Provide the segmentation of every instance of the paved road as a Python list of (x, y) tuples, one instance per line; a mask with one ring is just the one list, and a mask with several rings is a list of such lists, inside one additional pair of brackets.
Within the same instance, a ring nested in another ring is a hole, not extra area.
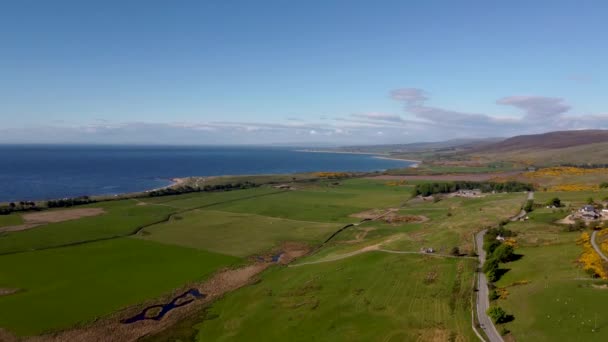
[[(519, 214), (515, 216), (510, 219), (512, 221), (517, 221), (527, 215), (527, 213), (526, 211), (522, 209)], [(533, 200), (534, 198), (534, 192), (528, 192), (528, 195), (527, 200)]]
[[(483, 272), (479, 272), (477, 283), (477, 289), (476, 308), (478, 320), (487, 337), (488, 337), (490, 342), (502, 342), (504, 341), (486, 312), (489, 307), (489, 292), (487, 280), (485, 275)], [(476, 234), (475, 238), (476, 240), (477, 252), (479, 259), (480, 267), (483, 265), (486, 259), (486, 253), (483, 247), (483, 238), (487, 231), (486, 229)], [(522, 209), (520, 213), (511, 219), (511, 221), (516, 221), (523, 217), (527, 214), (525, 210)], [(529, 192), (528, 195), (527, 200), (534, 200), (534, 192)]]
[[(478, 320), (482, 329), (483, 329), (490, 342), (503, 342), (503, 339), (496, 329), (496, 328), (486, 312), (489, 307), (489, 293), (486, 276), (483, 272), (478, 272), (476, 307)], [(483, 230), (475, 235), (480, 267), (481, 267), (485, 261), (486, 257), (486, 253), (483, 247), (483, 238), (487, 231), (488, 230)]]
[(597, 231), (594, 230), (592, 233), (590, 241), (591, 240), (592, 245), (595, 250), (603, 260), (608, 262), (608, 257), (604, 254), (600, 248), (596, 243), (596, 237)]

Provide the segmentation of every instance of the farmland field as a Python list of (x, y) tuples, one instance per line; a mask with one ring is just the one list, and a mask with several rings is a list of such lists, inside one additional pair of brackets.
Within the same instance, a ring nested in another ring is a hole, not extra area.
[[(255, 278), (241, 280), (242, 284), (254, 283), (232, 293), (222, 294), (220, 301), (160, 335), (151, 334), (150, 339), (174, 339), (187, 330), (189, 338), (194, 334), (214, 340), (238, 340), (248, 336), (250, 340), (268, 340), (282, 336), (291, 340), (300, 340), (309, 334), (320, 339), (351, 340), (357, 336), (365, 340), (472, 340), (471, 306), (472, 284), (476, 260), (465, 256), (471, 251), (474, 232), (502, 221), (518, 212), (526, 197), (524, 193), (487, 194), (479, 198), (440, 197), (436, 200), (410, 199), (414, 182), (368, 179), (350, 179), (297, 183), (294, 190), (281, 190), (267, 186), (237, 191), (189, 194), (94, 203), (80, 208), (101, 208), (100, 215), (46, 224), (31, 229), (0, 234), (0, 286), (8, 294), (0, 296), (0, 326), (12, 333), (26, 336), (116, 321), (118, 313), (165, 296), (189, 284), (202, 284), (219, 270), (264, 262), (252, 257), (280, 251), (284, 244), (307, 245), (313, 252), (292, 262), (294, 267), (272, 266)], [(420, 247), (434, 247), (438, 253), (433, 256), (419, 255)], [(347, 223), (356, 223), (324, 243), (326, 239)], [(362, 222), (363, 218), (387, 214), (385, 218)], [(460, 257), (450, 254), (454, 247), (460, 248)], [(65, 314), (53, 314), (59, 305)]]
[(334, 224), (298, 221), (248, 214), (244, 214), (207, 210), (188, 212), (175, 217), (168, 222), (146, 228), (139, 236), (144, 239), (190, 247), (203, 249), (215, 252), (243, 257), (270, 250), (281, 242), (286, 241), (300, 241), (312, 243), (319, 243), (340, 227)]
[(605, 289), (605, 280), (591, 278), (577, 262), (583, 251), (582, 245), (576, 243), (582, 232), (565, 232), (566, 225), (555, 223), (568, 215), (571, 209), (576, 209), (585, 203), (589, 197), (597, 198), (604, 194), (591, 191), (578, 192), (538, 192), (536, 198), (538, 202), (544, 203), (554, 197), (559, 197), (567, 208), (561, 209), (539, 208), (530, 213), (528, 221), (509, 223), (506, 227), (516, 232), (517, 247), (516, 251), (522, 258), (504, 265), (508, 272), (496, 283), (497, 287), (506, 290), (506, 298), (497, 299), (495, 304), (502, 307), (516, 319), (505, 325), (517, 341), (551, 341), (560, 340), (603, 341), (608, 339), (608, 321), (603, 313), (608, 303), (608, 293)]
[(373, 252), (334, 262), (283, 269), (272, 269), (265, 273), (262, 281), (253, 286), (242, 289), (219, 301), (204, 313), (199, 324), (194, 327), (199, 339), (218, 341), (257, 341), (280, 340), (301, 341), (318, 340), (344, 341), (361, 340), (370, 341), (439, 340), (472, 341), (475, 337), (471, 328), (470, 311), (471, 283), (475, 262), (468, 260), (444, 259), (421, 256), (410, 256)]
[(0, 288), (19, 289), (17, 293), (7, 296), (0, 296), (0, 326), (22, 335), (36, 334), (88, 322), (127, 306), (136, 304), (163, 294), (187, 283), (201, 280), (219, 268), (240, 262), (238, 258), (209, 252), (129, 238), (123, 238), (78, 246), (0, 256)]

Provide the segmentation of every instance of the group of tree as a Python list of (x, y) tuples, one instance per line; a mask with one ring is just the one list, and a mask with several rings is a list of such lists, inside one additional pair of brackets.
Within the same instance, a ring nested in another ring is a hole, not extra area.
[(500, 276), (499, 267), (500, 263), (505, 263), (513, 260), (515, 255), (513, 246), (502, 242), (497, 239), (498, 235), (504, 238), (515, 236), (515, 233), (501, 225), (497, 228), (493, 228), (489, 229), (484, 237), (484, 243), (483, 247), (487, 255), (486, 260), (482, 268), (489, 282), (494, 282), (498, 280)]
[(69, 207), (88, 204), (97, 202), (88, 196), (81, 196), (79, 197), (71, 198), (67, 198), (56, 200), (49, 200), (46, 204), (48, 208), (58, 208)]
[(245, 182), (210, 185), (206, 185), (203, 187), (197, 187), (185, 186), (173, 188), (165, 188), (148, 192), (148, 196), (153, 197), (173, 195), (183, 194), (197, 192), (215, 192), (236, 190), (243, 189), (247, 189), (257, 187), (260, 185), (252, 182), (246, 181)]
[(562, 207), (562, 204), (560, 198), (556, 197), (553, 198), (547, 202), (547, 206), (559, 208), (560, 207)]
[(603, 163), (583, 164), (568, 163), (564, 163), (557, 166), (568, 167), (572, 167), (586, 169), (608, 168), (608, 164)]
[(533, 186), (532, 184), (513, 181), (503, 182), (485, 182), (463, 181), (455, 181), (453, 182), (433, 182), (418, 184), (414, 188), (413, 192), (415, 196), (419, 195), (426, 196), (443, 193), (450, 193), (462, 190), (479, 190), (483, 192), (510, 192), (533, 191)]
[(534, 201), (532, 200), (527, 200), (525, 204), (522, 208), (525, 211), (529, 213), (530, 212), (534, 210)]
[(39, 209), (34, 201), (20, 201), (18, 202), (11, 202), (7, 205), (3, 206), (0, 206), (0, 215), (7, 215), (13, 213), (13, 212), (24, 211), (38, 210)]

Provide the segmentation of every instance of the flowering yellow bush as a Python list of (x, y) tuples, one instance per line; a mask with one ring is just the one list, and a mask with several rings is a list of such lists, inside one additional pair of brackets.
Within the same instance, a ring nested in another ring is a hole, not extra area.
[(505, 244), (514, 248), (517, 248), (517, 243), (516, 239), (512, 238), (507, 238), (504, 242)]
[(556, 185), (549, 188), (548, 191), (594, 191), (599, 189), (598, 185), (576, 184), (559, 184), (561, 185)]
[(602, 279), (608, 279), (608, 275), (606, 271), (606, 266), (600, 256), (596, 252), (593, 248), (590, 241), (590, 235), (586, 232), (582, 232), (581, 237), (577, 240), (577, 244), (582, 245), (583, 249), (583, 252), (579, 258), (578, 261), (582, 266), (585, 271), (592, 271)]
[(347, 173), (343, 172), (318, 172), (313, 174), (316, 176), (322, 178), (343, 178), (351, 176)]
[(608, 172), (608, 169), (604, 168), (591, 168), (563, 167), (553, 167), (549, 168), (545, 168), (534, 171), (524, 173), (524, 176), (530, 178), (550, 177), (567, 176), (585, 175), (592, 174), (604, 173)]
[(389, 186), (402, 186), (407, 185), (407, 182), (404, 180), (400, 180), (402, 181), (387, 182), (386, 185)]
[(496, 291), (499, 296), (500, 299), (507, 299), (509, 293), (507, 289), (505, 288), (497, 288)]

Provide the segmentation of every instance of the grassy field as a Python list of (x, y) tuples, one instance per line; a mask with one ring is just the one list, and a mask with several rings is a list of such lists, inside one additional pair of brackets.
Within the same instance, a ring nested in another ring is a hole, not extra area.
[(311, 243), (319, 243), (340, 227), (334, 224), (298, 221), (249, 214), (245, 214), (208, 210), (197, 210), (175, 216), (168, 222), (147, 228), (138, 236), (144, 239), (203, 249), (215, 252), (243, 257), (270, 250), (285, 241), (301, 241)]
[[(203, 315), (194, 330), (200, 340), (227, 341), (264, 341), (277, 340), (300, 341), (322, 340), (327, 341), (450, 341), (471, 341), (475, 339), (470, 322), (470, 297), (474, 262), (461, 259), (443, 259), (411, 255), (401, 255), (373, 252), (334, 262), (291, 268), (274, 268), (265, 273), (262, 281), (253, 286), (241, 289), (216, 303)], [(194, 331), (183, 326), (173, 337), (188, 340)], [(159, 336), (157, 340), (162, 340), (167, 337)]]
[(18, 214), (11, 214), (9, 215), (0, 215), (0, 227), (6, 226), (10, 226), (22, 224), (23, 222), (20, 215)]
[(138, 199), (142, 202), (150, 204), (156, 204), (184, 210), (188, 209), (199, 208), (208, 206), (212, 206), (219, 203), (228, 203), (235, 200), (241, 200), (249, 197), (254, 198), (275, 193), (280, 193), (281, 191), (272, 188), (264, 187), (250, 189), (221, 192), (204, 192), (184, 194), (182, 195), (145, 198)]
[(439, 251), (447, 252), (453, 247), (457, 246), (464, 252), (472, 249), (473, 233), (513, 216), (517, 213), (526, 197), (524, 193), (515, 193), (511, 194), (489, 194), (481, 198), (448, 198), (435, 203), (431, 201), (411, 201), (399, 211), (403, 214), (423, 215), (429, 218), (429, 221), (422, 223), (420, 228), (409, 234), (403, 239), (398, 240), (391, 244), (390, 248), (405, 250), (418, 250), (422, 247), (432, 247)]
[[(86, 241), (127, 235), (135, 231), (139, 227), (161, 221), (175, 211), (173, 208), (161, 206), (140, 206), (133, 200), (122, 200), (118, 201), (97, 203), (82, 207), (103, 208), (107, 213), (98, 216), (48, 224), (23, 231), (0, 234), (0, 254), (12, 253), (37, 249), (41, 249)], [(70, 209), (57, 209), (61, 211)]]
[(362, 179), (352, 179), (354, 180), (341, 181), (339, 185), (332, 185), (332, 182), (325, 182), (318, 185), (310, 185), (297, 191), (290, 191), (277, 195), (225, 204), (213, 208), (217, 210), (254, 214), (298, 220), (325, 222), (337, 222), (342, 223), (359, 221), (348, 216), (372, 208), (397, 207), (411, 196), (411, 186), (389, 186), (386, 181), (378, 181)]
[(78, 323), (88, 322), (127, 306), (139, 303), (151, 298), (157, 297), (189, 282), (201, 280), (219, 268), (239, 262), (239, 258), (193, 249), (167, 245), (130, 238), (124, 238), (78, 246), (0, 256), (0, 287), (21, 290), (16, 294), (0, 297), (0, 326), (22, 335), (38, 334), (46, 331), (70, 327)]
[[(576, 262), (582, 252), (582, 246), (575, 244), (581, 232), (564, 232), (565, 226), (554, 223), (568, 214), (569, 210), (541, 208), (529, 213), (529, 221), (509, 223), (507, 227), (517, 233), (517, 244), (516, 253), (522, 255), (521, 259), (503, 265), (508, 270), (496, 285), (507, 290), (507, 297), (496, 300), (496, 304), (501, 306), (510, 314), (514, 315), (515, 319), (506, 325), (517, 341), (605, 341), (608, 337), (608, 318), (602, 315), (608, 303), (608, 291), (600, 286), (604, 281), (591, 279)], [(535, 197), (537, 202), (544, 202), (554, 197), (559, 197), (566, 205), (575, 208), (585, 203), (588, 197), (595, 196), (597, 192), (537, 192)]]
[[(409, 252), (430, 246), (447, 255), (455, 245), (466, 253), (471, 247), (473, 233), (514, 215), (525, 200), (525, 193), (489, 194), (482, 198), (445, 198), (439, 201), (410, 200), (413, 184), (369, 179), (347, 179), (295, 184), (296, 191), (282, 191), (269, 187), (218, 193), (200, 193), (97, 203), (89, 206), (103, 208), (107, 213), (97, 216), (50, 224), (29, 230), (0, 235), (0, 252), (22, 252), (0, 256), (0, 288), (22, 290), (14, 294), (0, 296), (0, 326), (22, 335), (31, 335), (87, 323), (126, 307), (159, 297), (190, 282), (201, 280), (220, 267), (245, 262), (243, 257), (269, 252), (284, 242), (298, 242), (318, 246), (332, 233), (345, 224), (362, 221), (350, 215), (374, 209), (383, 212), (392, 207), (397, 215), (422, 215), (427, 221), (416, 223), (369, 222), (346, 229), (314, 254), (301, 259), (297, 263), (318, 262), (297, 267), (272, 267), (263, 274), (260, 282), (226, 295), (201, 317), (197, 317), (181, 326), (189, 334), (195, 333), (208, 340), (315, 340), (371, 340), (388, 341), (407, 340), (472, 341), (470, 301), (475, 263), (473, 259), (432, 257), (414, 254), (394, 254), (378, 251), (361, 253), (362, 248), (373, 246)], [(65, 247), (61, 245), (130, 234), (143, 226), (138, 235)], [(179, 327), (167, 333), (172, 336), (183, 333)], [(31, 251), (27, 250), (49, 247), (59, 248)], [(343, 259), (325, 262), (338, 256)]]

